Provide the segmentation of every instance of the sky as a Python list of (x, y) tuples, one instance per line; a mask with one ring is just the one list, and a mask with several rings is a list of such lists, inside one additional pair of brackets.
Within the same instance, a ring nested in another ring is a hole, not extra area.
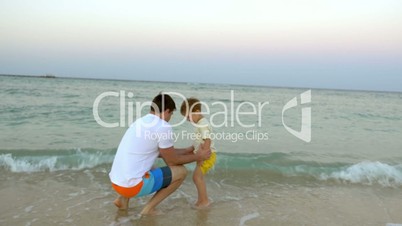
[(402, 0), (242, 0), (205, 0), (201, 1), (181, 0), (148, 1), (72, 0), (5, 0), (0, 2), (0, 74), (14, 74), (35, 75), (52, 74), (62, 77), (75, 77), (167, 81), (179, 82), (241, 84), (276, 86), (391, 91), (402, 91)]

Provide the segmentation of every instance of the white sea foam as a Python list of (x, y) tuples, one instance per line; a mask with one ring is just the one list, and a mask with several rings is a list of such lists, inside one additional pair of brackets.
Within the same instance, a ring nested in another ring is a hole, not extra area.
[[(347, 183), (353, 183), (367, 185), (381, 185), (387, 187), (395, 187), (402, 186), (402, 164), (398, 165), (393, 165), (376, 161), (366, 161), (347, 166), (339, 166), (335, 167), (331, 165), (321, 165), (317, 168), (314, 164), (310, 164), (307, 162), (301, 166), (294, 166), (293, 162), (283, 162), (279, 165), (274, 165), (269, 168), (265, 169), (262, 163), (261, 166), (266, 172), (277, 171), (285, 176), (305, 177), (306, 176), (316, 178), (320, 180), (334, 180)], [(78, 149), (74, 151), (63, 151), (51, 153), (19, 155), (14, 153), (0, 154), (0, 167), (11, 172), (35, 172), (69, 170), (75, 171), (94, 168), (103, 164), (111, 164), (114, 156), (114, 151), (91, 151)], [(223, 154), (219, 158), (232, 160), (227, 165), (217, 164), (218, 170), (229, 170), (233, 167), (238, 167), (239, 162), (244, 162), (244, 156), (238, 156), (234, 157), (230, 155), (227, 156)], [(221, 186), (232, 186), (224, 182), (226, 178), (217, 183)], [(266, 156), (265, 162), (271, 161), (272, 156)], [(90, 177), (91, 175), (90, 171), (86, 171)]]
[(24, 159), (18, 159), (13, 157), (12, 154), (2, 154), (4, 155), (0, 155), (0, 166), (2, 166), (7, 168), (12, 172), (36, 172), (48, 170), (52, 171), (56, 169), (55, 164), (56, 166), (57, 158), (55, 156), (44, 159), (36, 160), (36, 161)]
[(333, 179), (353, 183), (368, 184), (366, 185), (379, 184), (387, 187), (402, 186), (402, 165), (396, 165), (394, 166), (387, 164), (379, 162), (373, 162), (365, 161), (353, 165), (339, 171), (334, 172), (329, 174), (321, 174), (320, 179), (324, 180)]
[(62, 154), (58, 155), (46, 156), (14, 156), (9, 153), (0, 155), (0, 166), (7, 169), (12, 172), (37, 172), (48, 171), (71, 170), (80, 170), (88, 168), (93, 168), (101, 164), (109, 163), (113, 160), (113, 156), (109, 154), (103, 154), (99, 152), (95, 152), (89, 153), (78, 150), (74, 153)]
[(250, 214), (249, 214), (245, 216), (241, 217), (240, 222), (239, 226), (240, 224), (240, 226), (244, 226), (246, 221), (248, 221), (255, 218), (259, 217), (261, 215), (257, 212), (254, 213)]

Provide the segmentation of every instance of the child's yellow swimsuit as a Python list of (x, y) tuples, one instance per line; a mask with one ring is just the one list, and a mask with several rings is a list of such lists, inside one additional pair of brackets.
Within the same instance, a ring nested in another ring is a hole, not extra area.
[(205, 174), (215, 165), (216, 161), (216, 149), (215, 149), (213, 140), (211, 138), (212, 128), (208, 120), (204, 118), (202, 118), (197, 122), (196, 129), (196, 134), (198, 135), (195, 141), (195, 147), (197, 148), (200, 144), (204, 142), (203, 140), (206, 139), (211, 139), (211, 147), (210, 147), (212, 151), (210, 158), (204, 161), (200, 167), (203, 174)]
[(201, 168), (202, 173), (205, 174), (215, 165), (216, 159), (216, 153), (214, 150), (211, 154), (210, 158), (204, 161), (203, 162), (200, 168)]

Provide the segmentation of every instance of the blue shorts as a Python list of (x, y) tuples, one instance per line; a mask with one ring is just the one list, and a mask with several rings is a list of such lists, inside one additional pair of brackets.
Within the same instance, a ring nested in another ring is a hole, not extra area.
[(164, 166), (166, 167), (156, 168), (151, 170), (145, 173), (140, 183), (133, 187), (128, 188), (119, 186), (113, 183), (112, 182), (112, 186), (115, 190), (118, 193), (124, 197), (128, 198), (139, 197), (147, 195), (155, 192), (169, 186), (172, 180), (172, 174), (171, 170), (168, 166)]
[(172, 174), (171, 170), (168, 166), (164, 166), (166, 167), (157, 168), (150, 170), (143, 178), (143, 185), (140, 191), (135, 197), (139, 197), (151, 194), (153, 193), (169, 186), (172, 180)]

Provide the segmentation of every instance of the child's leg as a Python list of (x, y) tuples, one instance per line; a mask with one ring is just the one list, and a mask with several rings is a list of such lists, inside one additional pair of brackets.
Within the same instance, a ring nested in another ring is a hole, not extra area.
[(200, 167), (202, 162), (198, 162), (193, 174), (193, 180), (196, 186), (198, 193), (198, 199), (195, 205), (197, 206), (195, 207), (205, 207), (209, 206), (210, 203), (208, 198), (206, 184), (204, 180), (204, 176), (202, 172)]

